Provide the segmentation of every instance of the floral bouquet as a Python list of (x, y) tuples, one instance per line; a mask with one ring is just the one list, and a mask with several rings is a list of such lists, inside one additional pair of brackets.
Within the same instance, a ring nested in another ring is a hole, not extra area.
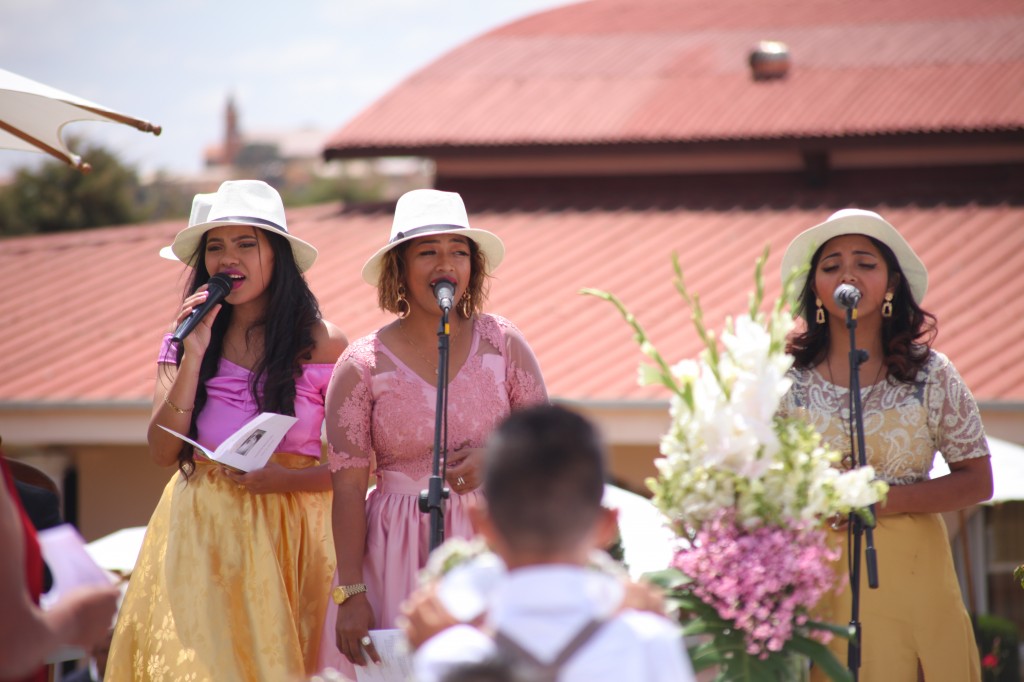
[(679, 607), (685, 634), (701, 642), (689, 652), (696, 671), (717, 666), (717, 680), (789, 680), (802, 678), (810, 658), (836, 681), (852, 678), (825, 646), (833, 635), (849, 636), (848, 628), (810, 620), (811, 609), (827, 591), (839, 587), (832, 565), (838, 555), (827, 545), (825, 524), (830, 517), (857, 512), (870, 522), (870, 505), (882, 499), (888, 489), (869, 466), (842, 473), (836, 466), (841, 455), (822, 446), (819, 434), (803, 419), (778, 414), (780, 402), (792, 383), (786, 375), (794, 360), (785, 351), (785, 340), (795, 321), (785, 309), (792, 292), (791, 280), (768, 314), (762, 312), (764, 252), (757, 264), (748, 314), (728, 321), (719, 339), (705, 327), (698, 298), (687, 291), (678, 262), (675, 258), (676, 288), (693, 310), (693, 322), (705, 348), (698, 358), (670, 364), (650, 342), (639, 322), (613, 294), (596, 290), (582, 291), (612, 302), (634, 330), (642, 352), (651, 361), (640, 364), (639, 380), (642, 385), (661, 384), (671, 391), (669, 431), (661, 439), (656, 478), (647, 480), (654, 500), (681, 541), (669, 569), (647, 577), (667, 588), (670, 600)]

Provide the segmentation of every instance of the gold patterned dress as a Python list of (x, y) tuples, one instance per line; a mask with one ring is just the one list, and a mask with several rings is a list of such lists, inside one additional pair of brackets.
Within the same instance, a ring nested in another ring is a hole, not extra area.
[[(219, 465), (200, 460), (187, 485), (179, 473), (173, 474), (153, 514), (119, 614), (104, 680), (110, 681), (197, 682), (291, 681), (304, 679), (317, 671), (317, 655), (335, 561), (330, 522), (331, 492), (253, 494), (224, 475)], [(319, 464), (325, 393), (333, 365), (307, 364), (296, 381), (295, 416), (299, 418), (270, 460), (289, 468), (306, 468)], [(208, 401), (198, 421), (199, 443), (211, 448), (254, 416), (256, 407), (248, 390), (249, 371), (222, 358), (217, 375), (207, 382)]]
[[(865, 563), (861, 560), (860, 620), (864, 634), (859, 680), (866, 682), (916, 682), (919, 661), (927, 682), (972, 682), (980, 680), (980, 666), (972, 626), (962, 600), (945, 525), (939, 513), (907, 513), (880, 517), (874, 533), (880, 587), (868, 589)], [(861, 389), (867, 461), (891, 487), (927, 480), (936, 451), (950, 463), (990, 455), (976, 402), (951, 362), (934, 350), (914, 382), (904, 383), (890, 378)], [(794, 369), (789, 373), (795, 383), (783, 401), (782, 412), (807, 417), (831, 447), (845, 454), (851, 452), (849, 429), (849, 390), (829, 383), (814, 369)], [(840, 594), (827, 595), (820, 605), (822, 618), (844, 625), (850, 621), (851, 599), (848, 580)], [(843, 552), (835, 568), (847, 575), (848, 555), (846, 531), (831, 536)], [(847, 662), (847, 640), (836, 638), (830, 646), (840, 663)]]

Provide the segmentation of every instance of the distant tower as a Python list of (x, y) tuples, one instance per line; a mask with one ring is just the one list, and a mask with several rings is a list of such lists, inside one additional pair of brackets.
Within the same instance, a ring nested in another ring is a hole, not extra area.
[(227, 101), (225, 113), (225, 132), (222, 162), (226, 165), (234, 165), (242, 146), (242, 139), (238, 123), (238, 115), (233, 96), (229, 95)]

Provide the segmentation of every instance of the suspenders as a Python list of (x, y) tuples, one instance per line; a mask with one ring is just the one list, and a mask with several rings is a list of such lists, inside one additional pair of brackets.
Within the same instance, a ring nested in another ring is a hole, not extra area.
[(516, 642), (500, 631), (494, 633), (493, 638), (501, 659), (510, 662), (515, 670), (521, 670), (528, 675), (524, 678), (536, 682), (557, 682), (558, 674), (566, 662), (595, 635), (598, 631), (607, 621), (603, 620), (593, 619), (586, 624), (567, 644), (550, 663), (543, 663)]

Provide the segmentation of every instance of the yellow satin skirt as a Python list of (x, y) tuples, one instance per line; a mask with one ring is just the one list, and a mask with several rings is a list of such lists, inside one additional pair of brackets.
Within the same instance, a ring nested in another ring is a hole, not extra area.
[[(863, 642), (859, 675), (860, 682), (917, 682), (919, 664), (927, 682), (978, 682), (981, 678), (979, 658), (971, 622), (961, 597), (945, 523), (939, 514), (902, 514), (880, 518), (874, 533), (879, 582), (878, 589), (867, 588), (867, 571), (862, 542), (860, 612)], [(843, 551), (836, 568), (842, 573), (844, 588), (840, 594), (828, 594), (819, 605), (818, 617), (844, 626), (851, 620), (851, 593), (849, 588), (847, 532), (833, 532), (829, 540)], [(847, 666), (847, 639), (835, 638), (829, 647), (842, 665)], [(829, 679), (819, 669), (811, 672), (813, 682)]]
[[(151, 519), (117, 621), (106, 671), (106, 681), (203, 682), (274, 681), (302, 680), (316, 672), (318, 649), (335, 562), (330, 522), (331, 492), (252, 494), (229, 479), (218, 465), (200, 461), (187, 485), (178, 472), (170, 479)], [(318, 465), (314, 457), (277, 453), (271, 460), (291, 469)]]

